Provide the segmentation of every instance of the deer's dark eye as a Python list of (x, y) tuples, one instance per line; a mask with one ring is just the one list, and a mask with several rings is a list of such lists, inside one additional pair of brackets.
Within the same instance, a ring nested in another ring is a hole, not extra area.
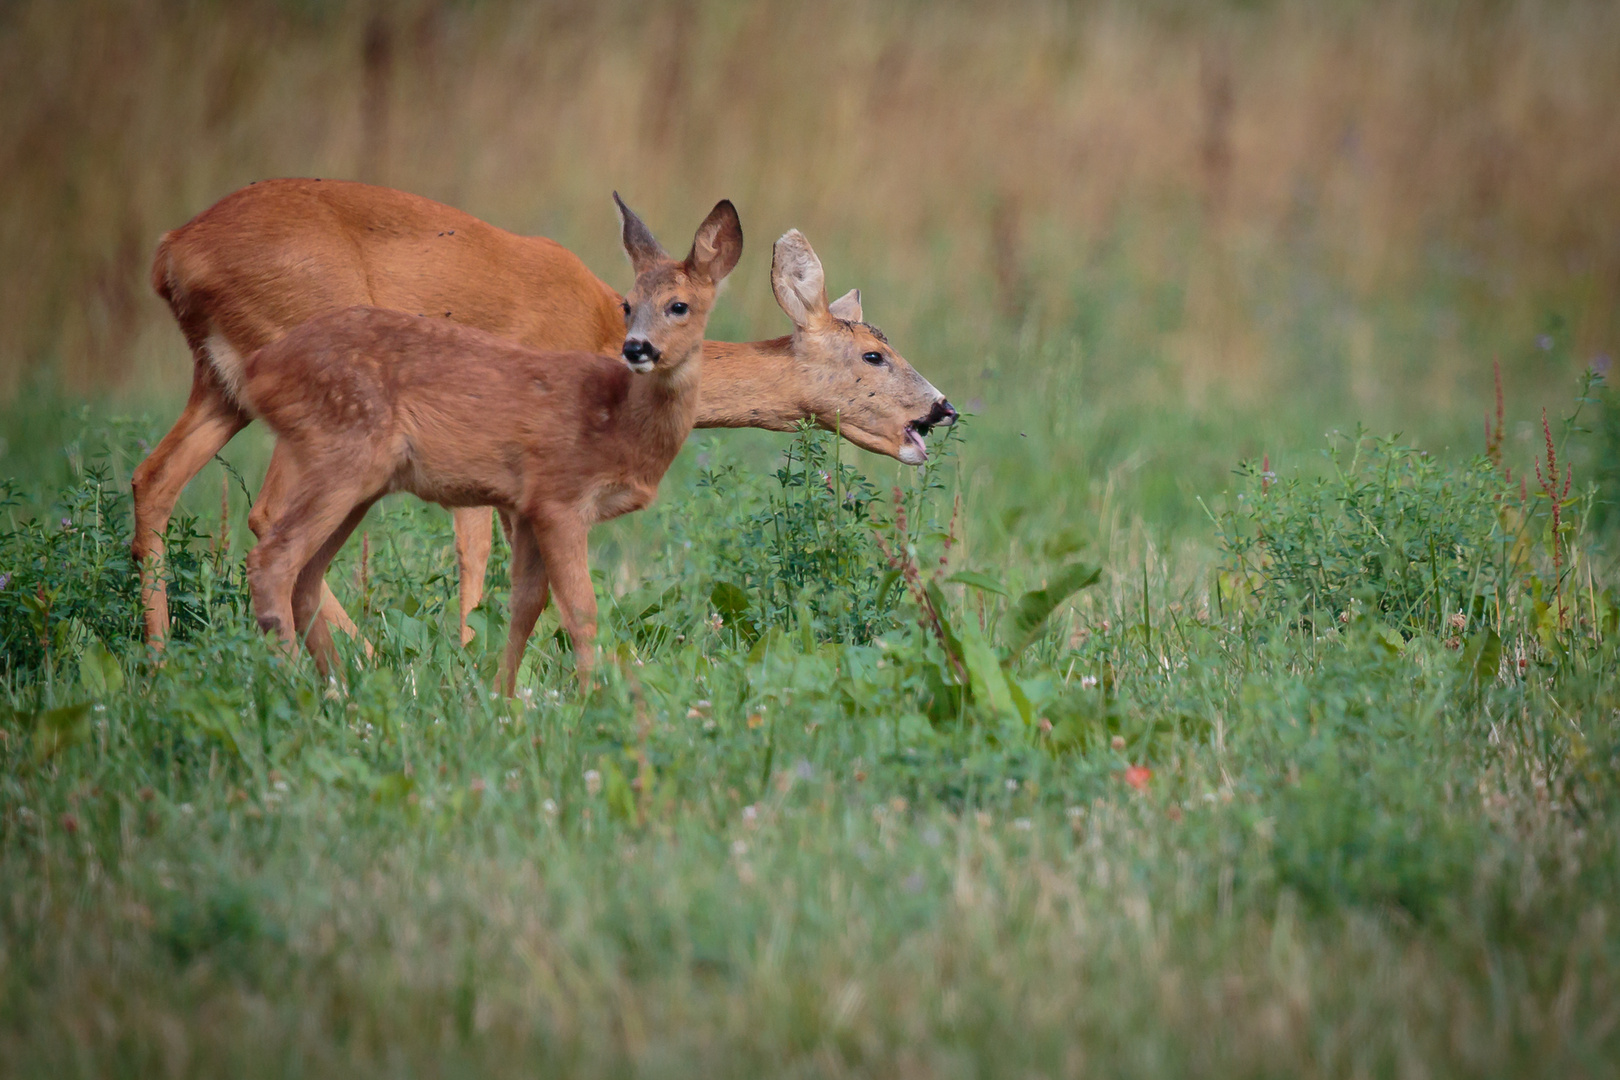
[(687, 314), (689, 310), (688, 304), (681, 301), (676, 301), (669, 306), (668, 310), (671, 315), (680, 316)]
[(628, 317), (631, 313), (631, 304), (627, 301), (622, 301), (621, 305), (624, 313)]
[(885, 359), (882, 353), (874, 351), (864, 353), (862, 357), (863, 361), (874, 366), (880, 366), (885, 363)]

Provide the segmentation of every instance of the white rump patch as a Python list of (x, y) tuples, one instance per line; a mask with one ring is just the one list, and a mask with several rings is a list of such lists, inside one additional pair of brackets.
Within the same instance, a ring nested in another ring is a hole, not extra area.
[(225, 337), (217, 333), (211, 333), (205, 340), (203, 348), (210, 364), (230, 399), (240, 407), (246, 410), (248, 406), (243, 393), (245, 382), (244, 359)]

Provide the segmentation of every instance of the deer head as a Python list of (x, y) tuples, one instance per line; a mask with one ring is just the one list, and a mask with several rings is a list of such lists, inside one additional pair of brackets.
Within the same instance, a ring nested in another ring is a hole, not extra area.
[(677, 263), (662, 248), (644, 223), (613, 193), (621, 217), (622, 243), (636, 273), (636, 282), (624, 300), (626, 334), (621, 353), (634, 372), (645, 373), (658, 369), (672, 373), (700, 350), (706, 321), (720, 284), (739, 260), (743, 243), (740, 222), (732, 202), (720, 200), (697, 230), (688, 256)]
[(950, 425), (958, 416), (947, 400), (896, 351), (879, 329), (864, 322), (859, 290), (852, 290), (829, 305), (822, 265), (805, 237), (795, 228), (780, 238), (773, 248), (772, 285), (778, 303), (794, 323), (793, 348), (795, 356), (807, 362), (807, 376), (817, 384), (816, 399), (841, 401), (836, 416), (816, 416), (821, 425), (834, 428), (864, 449), (892, 456), (907, 464), (919, 465), (928, 457), (924, 437), (934, 425)]

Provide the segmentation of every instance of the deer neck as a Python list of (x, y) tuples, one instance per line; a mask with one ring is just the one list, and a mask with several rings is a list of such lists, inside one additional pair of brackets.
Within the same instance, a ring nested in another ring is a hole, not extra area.
[(801, 419), (814, 419), (823, 412), (814, 403), (815, 391), (793, 349), (791, 336), (744, 343), (705, 341), (703, 345), (703, 377), (694, 426), (701, 428), (734, 428), (751, 427), (777, 431), (792, 431)]
[(630, 422), (628, 429), (634, 432), (638, 449), (667, 465), (675, 457), (693, 427), (697, 414), (706, 349), (700, 346), (683, 363), (642, 375), (631, 374), (628, 408)]

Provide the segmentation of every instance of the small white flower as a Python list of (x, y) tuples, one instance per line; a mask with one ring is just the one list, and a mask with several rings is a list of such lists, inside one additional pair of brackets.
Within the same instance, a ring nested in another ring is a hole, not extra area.
[(1032, 823), (1030, 819), (1026, 818), (1018, 818), (1013, 821), (1015, 829), (1023, 831), (1028, 831), (1032, 829)]
[(541, 807), (543, 812), (549, 816), (554, 816), (557, 812), (557, 805), (550, 797), (542, 801)]
[(740, 857), (746, 854), (748, 849), (746, 842), (740, 839), (733, 841), (731, 847), (731, 851), (734, 856)]
[(752, 823), (757, 820), (758, 814), (757, 805), (750, 805), (743, 808), (742, 815), (745, 822)]
[(1067, 816), (1071, 819), (1077, 819), (1083, 816), (1084, 812), (1083, 807), (1076, 805), (1067, 807), (1066, 812)]
[(1082, 689), (1090, 689), (1095, 688), (1099, 682), (1097, 676), (1087, 675), (1082, 677), (1081, 682)]
[(191, 803), (181, 803), (178, 808), (180, 813), (188, 816), (194, 813)]
[(1005, 782), (1006, 789), (1010, 792), (1012, 791), (1016, 791), (1019, 785), (1018, 779), (1008, 778)]
[(584, 772), (584, 779), (587, 791), (590, 795), (595, 796), (600, 792), (602, 785), (602, 781), (600, 771), (593, 769), (589, 769)]
[(286, 780), (276, 780), (273, 785), (274, 790), (280, 793), (285, 793), (289, 791), (289, 786)]

